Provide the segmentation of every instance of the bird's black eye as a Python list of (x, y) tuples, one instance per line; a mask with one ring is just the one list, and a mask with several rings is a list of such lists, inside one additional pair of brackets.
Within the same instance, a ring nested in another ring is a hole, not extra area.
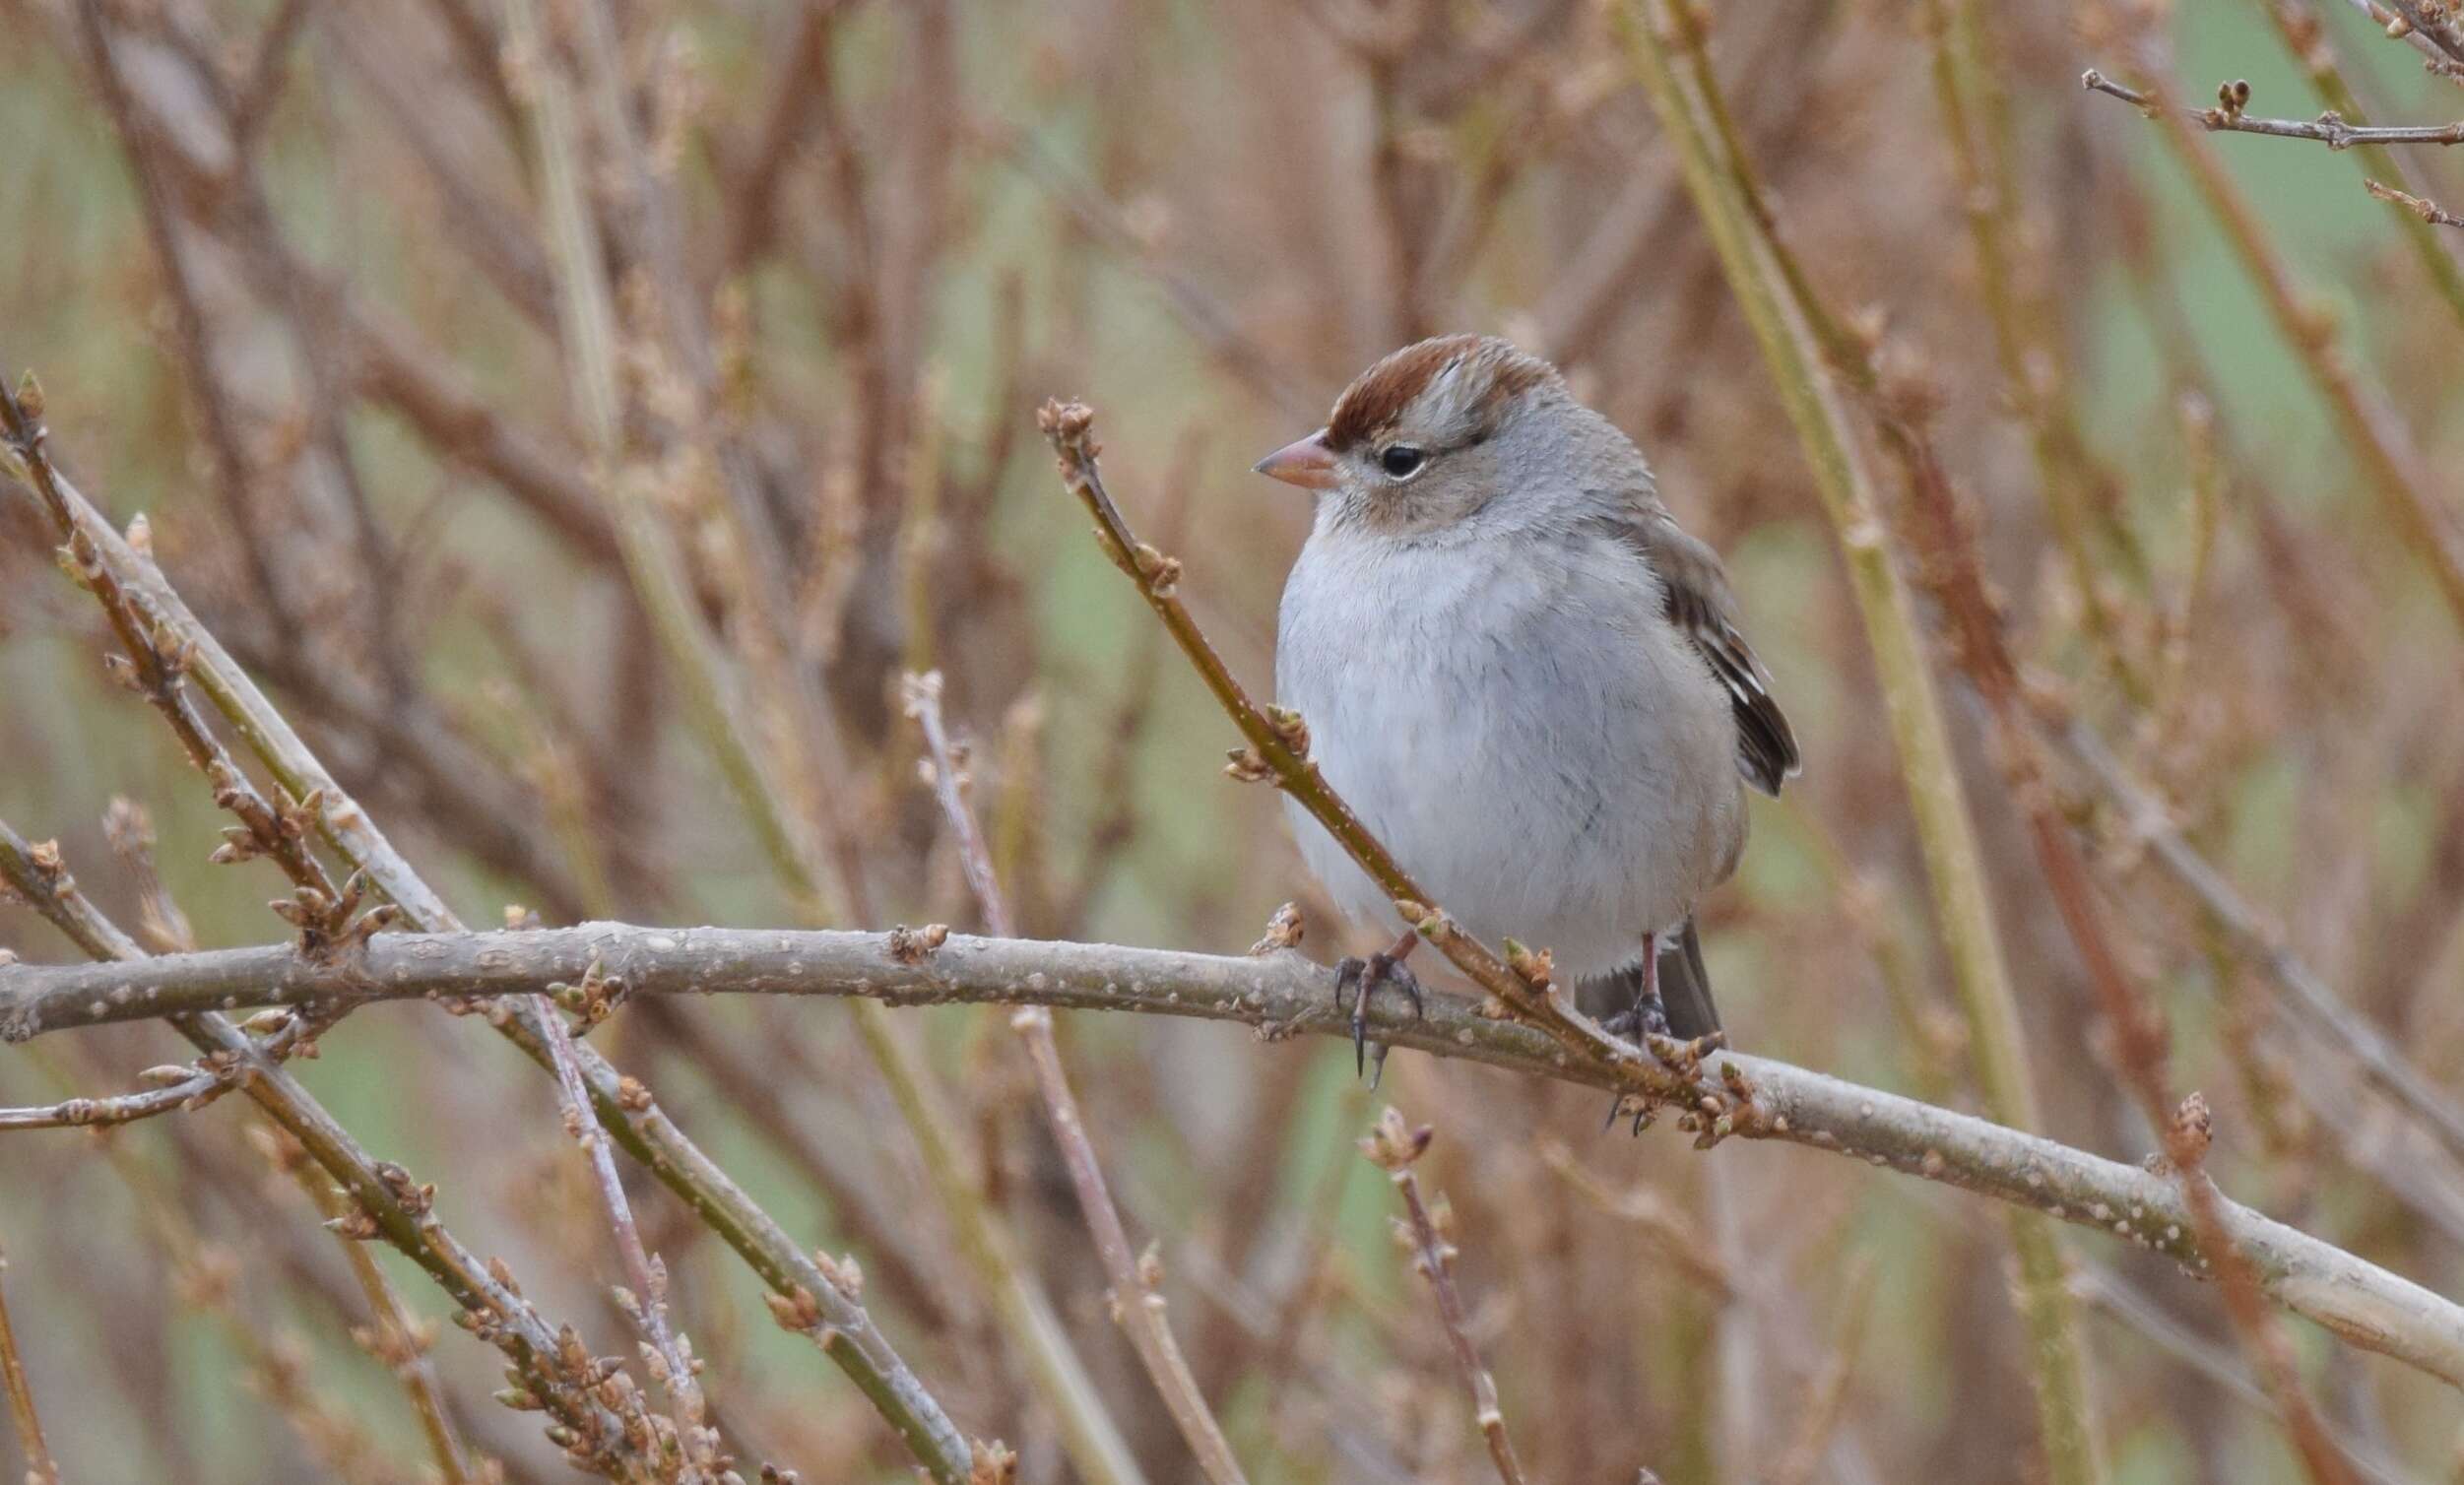
[(1423, 450), (1414, 446), (1399, 443), (1387, 447), (1378, 458), (1385, 472), (1394, 479), (1405, 479), (1417, 473), (1425, 463), (1426, 455)]

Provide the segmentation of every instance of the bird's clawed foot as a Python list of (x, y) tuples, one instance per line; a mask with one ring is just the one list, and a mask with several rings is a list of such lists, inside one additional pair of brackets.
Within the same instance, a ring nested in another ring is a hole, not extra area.
[(1650, 1100), (1635, 1094), (1619, 1094), (1614, 1098), (1601, 1128), (1603, 1132), (1614, 1125), (1621, 1116), (1631, 1115), (1631, 1135), (1638, 1136), (1654, 1122), (1657, 1110)]
[(1645, 1045), (1649, 1037), (1668, 1037), (1673, 1033), (1661, 1001), (1654, 992), (1647, 998), (1639, 998), (1626, 1008), (1607, 1017), (1600, 1024), (1604, 1031), (1640, 1046)]
[(1350, 998), (1350, 1028), (1356, 1051), (1356, 1070), (1364, 1076), (1367, 1071), (1367, 1011), (1372, 997), (1381, 986), (1391, 986), (1408, 997), (1415, 1016), (1426, 1015), (1422, 989), (1400, 956), (1381, 951), (1366, 957), (1347, 957), (1336, 964), (1335, 1004), (1338, 1011), (1343, 1010), (1347, 992)]

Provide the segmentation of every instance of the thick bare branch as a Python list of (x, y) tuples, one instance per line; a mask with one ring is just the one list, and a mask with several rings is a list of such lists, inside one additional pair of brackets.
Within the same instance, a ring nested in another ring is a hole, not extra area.
[[(0, 967), (0, 1034), (18, 1040), (55, 1030), (231, 1005), (525, 996), (598, 972), (632, 996), (738, 994), (869, 998), (888, 1004), (996, 1003), (1137, 1011), (1243, 1022), (1275, 1039), (1302, 1032), (1348, 1035), (1328, 972), (1294, 952), (1229, 957), (1116, 946), (952, 936), (922, 953), (913, 935), (639, 927), (603, 922), (569, 929), (463, 935), (383, 934), (347, 961), (311, 963), (283, 945), (167, 956), (123, 965)], [(1975, 1118), (1764, 1058), (1713, 1052), (1702, 1061), (1706, 1095), (1736, 1134), (1851, 1156), (2114, 1235), (2204, 1271), (2184, 1195), (2172, 1179)], [(2464, 1307), (2253, 1210), (2220, 1198), (2220, 1218), (2271, 1298), (2363, 1348), (2380, 1351), (2464, 1389)], [(1544, 1030), (1488, 1014), (1470, 998), (1434, 995), (1422, 1019), (1405, 1007), (1372, 1004), (1372, 1033), (1393, 1045), (1599, 1088), (1629, 1087), (1617, 1066), (1573, 1057)]]

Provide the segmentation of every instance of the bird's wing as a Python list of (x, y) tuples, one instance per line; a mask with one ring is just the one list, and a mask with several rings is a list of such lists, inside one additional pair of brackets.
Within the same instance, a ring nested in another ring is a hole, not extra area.
[(1666, 615), (1692, 643), (1729, 691), (1738, 734), (1737, 767), (1746, 780), (1767, 794), (1777, 796), (1783, 781), (1799, 772), (1800, 754), (1790, 725), (1772, 694), (1772, 678), (1741, 631), (1738, 610), (1718, 556), (1710, 546), (1681, 529), (1657, 498), (1648, 495), (1622, 508), (1614, 524), (1616, 536), (1643, 555), (1662, 581)]

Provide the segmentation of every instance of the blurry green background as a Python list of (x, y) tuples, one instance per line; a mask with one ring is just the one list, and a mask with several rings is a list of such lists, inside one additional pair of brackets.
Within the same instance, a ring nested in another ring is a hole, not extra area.
[[(1275, 597), (1309, 513), (1247, 473), (1315, 424), (1353, 372), (1422, 333), (1499, 330), (1558, 360), (1652, 457), (1677, 513), (1724, 553), (1797, 728), (1807, 770), (1709, 910), (1709, 947), (1738, 1041), (1762, 1054), (1974, 1107), (1891, 746), (1831, 537), (1667, 150), (1591, 5), (1157, 1), (662, 5), (618, 0), (616, 87), (643, 141), (718, 369), (677, 417), (678, 358), (640, 317), (627, 318), (626, 457), (656, 483), (718, 633), (742, 636), (742, 558), (693, 461), (707, 431), (742, 456), (797, 590), (798, 661), (826, 678), (880, 922), (976, 921), (888, 694), (906, 665), (947, 673), (976, 793), (1033, 934), (1237, 952), (1297, 898), (1312, 912), (1309, 948), (1357, 946), (1303, 879), (1278, 808), (1219, 776), (1235, 740), (1085, 532), (1029, 419), (1047, 395), (1096, 408), (1108, 474), (1135, 523), (1187, 566), (1184, 591), (1237, 671), (1263, 689)], [(10, 0), (0, 48), (0, 368), (34, 367), (47, 394), (52, 448), (99, 503), (147, 517), (166, 571), (344, 780), (474, 923), (513, 904), (682, 924), (795, 918), (625, 596), (621, 575), (475, 454), (475, 426), (511, 428), (588, 484), (553, 299), (524, 81), (538, 59), (504, 51), (494, 8), (459, 0), (99, 6), (125, 107), (111, 107), (69, 0)], [(2176, 820), (2358, 1013), (2451, 1089), (2464, 1063), (2464, 679), (2436, 592), (2161, 133), (2077, 84), (2083, 67), (2196, 100), (2252, 83), (2251, 112), (2309, 118), (2321, 107), (2257, 0), (2005, 13), (1980, 6), (2011, 202), (2002, 215), (2043, 384), (2076, 417), (2123, 547), (2067, 561), (2001, 357), (1915, 6), (1723, 9), (1712, 48), (1783, 226), (1835, 303), (1871, 309), (1889, 355), (1939, 395), (1938, 426), (2030, 659), (2170, 799)], [(1482, 1478), (1487, 1466), (1418, 1287), (1385, 1234), (1392, 1198), (1349, 1143), (1389, 1097), (1439, 1131), (1428, 1179), (1449, 1194), (1483, 1348), (1534, 1473), (1548, 1479), (2001, 1480), (2030, 1477), (2035, 1425), (1997, 1213), (1981, 1202), (1804, 1152), (1598, 1136), (1593, 1102), (1401, 1056), (1371, 1095), (1333, 1044), (1152, 1019), (1068, 1018), (1063, 1032), (1133, 1230), (1162, 1243), (1175, 1322), (1254, 1479)], [(417, 1479), (421, 1454), (401, 1396), (349, 1341), (341, 1267), (297, 1189), (267, 1174), (241, 1101), (107, 1135), (19, 1134), (0, 1147), (0, 1234), (17, 1317), (54, 1446), (73, 1480)], [(1069, 1479), (1051, 1431), (951, 1256), (914, 1152), (831, 1005), (635, 1007), (596, 1034), (799, 1237), (891, 1272), (867, 1298), (969, 1433), (1023, 1449), (1028, 1480)], [(2083, 790), (2068, 796), (2173, 1030), (2174, 1081), (2216, 1103), (2228, 1192), (2446, 1293), (2464, 1241), (2464, 1172), (2281, 1018), (2257, 980)], [(123, 795), (146, 807), (168, 889), (206, 946), (269, 940), (278, 880), (206, 864), (223, 819), (158, 721), (99, 668), (97, 615), (21, 491), (0, 496), (0, 819), (57, 839), (88, 890), (125, 923), (137, 879), (115, 862), (99, 823)], [(327, 1038), (306, 1083), (374, 1150), (436, 1182), (447, 1222), (551, 1313), (622, 1350), (623, 1326), (593, 1287), (615, 1271), (551, 1088), (477, 1026), (412, 1007), (363, 1010)], [(2464, 329), (2352, 155), (2221, 134), (2208, 141), (2302, 291), (2422, 454), (2435, 500), (2454, 508)], [(2073, 1252), (2144, 1314), (2092, 1306), (2089, 1344), (2115, 1479), (2298, 1477), (2279, 1430), (2165, 1334), (2238, 1368), (2212, 1295), (2143, 1256), (2081, 1236)], [(756, 1283), (655, 1187), (636, 1194), (736, 1440), (807, 1480), (903, 1479), (896, 1442), (806, 1341), (777, 1332)], [(996, 1017), (905, 1011), (922, 1025), (985, 1175), (1157, 1481), (1195, 1476), (1117, 1331)], [(2089, 1001), (1963, 694), (1949, 683), (2051, 1134), (2123, 1160), (2154, 1146), (2112, 1092)], [(2384, 1477), (2449, 1478), (2458, 1466), (2452, 1394), (2290, 1325), (2321, 1408)], [(2315, 7), (2347, 77), (2376, 116), (2436, 122), (2460, 112), (2456, 88), (2343, 5)], [(124, 1087), (136, 1068), (180, 1055), (159, 1028), (0, 1054), (0, 1102)], [(489, 1403), (498, 1359), (449, 1327), (435, 1358), (475, 1445), (531, 1480), (563, 1471), (530, 1422)], [(421, 416), (402, 371), (349, 323), (365, 305), (477, 395), (479, 420)], [(1668, 1204), (1736, 1279), (1709, 1292), (1602, 1192)], [(648, 274), (651, 237), (605, 161), (593, 176), (620, 291)], [(32, 913), (0, 910), (0, 945), (44, 960), (69, 951)], [(2414, 189), (2464, 211), (2455, 162), (2410, 150)], [(299, 1347), (308, 1402), (234, 1336)], [(412, 1305), (444, 1302), (390, 1253), (379, 1254)], [(227, 407), (239, 468), (217, 451), (204, 408)], [(1824, 1368), (1849, 1344), (1843, 1398), (1818, 1406)], [(221, 1306), (198, 1302), (200, 1264), (235, 1275)], [(2103, 605), (2118, 636), (2102, 649), (2082, 621)]]

